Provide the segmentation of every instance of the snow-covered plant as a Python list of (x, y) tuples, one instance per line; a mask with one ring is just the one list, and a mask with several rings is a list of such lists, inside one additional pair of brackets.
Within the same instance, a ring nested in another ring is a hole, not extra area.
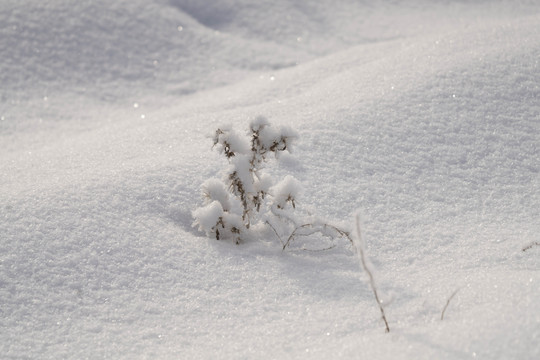
[(248, 236), (249, 231), (252, 226), (260, 224), (269, 224), (269, 216), (279, 217), (294, 224), (294, 216), (289, 212), (296, 207), (296, 199), (301, 190), (299, 182), (291, 176), (287, 176), (280, 182), (276, 183), (272, 177), (263, 170), (270, 157), (279, 159), (281, 153), (285, 151), (291, 152), (293, 142), (297, 137), (297, 133), (288, 127), (275, 128), (271, 126), (266, 118), (258, 117), (250, 123), (247, 140), (230, 127), (221, 127), (217, 129), (213, 138), (214, 146), (228, 159), (229, 165), (222, 179), (213, 178), (206, 181), (202, 186), (205, 203), (203, 207), (196, 209), (193, 213), (195, 220), (194, 225), (209, 236), (219, 239), (232, 238), (238, 243)]
[(349, 233), (313, 216), (301, 217), (296, 215), (297, 200), (302, 191), (301, 183), (289, 174), (280, 181), (276, 181), (264, 168), (271, 159), (279, 160), (281, 154), (286, 151), (291, 152), (293, 143), (298, 137), (297, 133), (288, 127), (273, 128), (265, 117), (258, 117), (250, 123), (246, 138), (229, 127), (220, 127), (214, 134), (213, 143), (217, 150), (226, 157), (229, 165), (221, 179), (212, 178), (204, 182), (202, 186), (204, 205), (193, 212), (195, 226), (217, 240), (224, 239), (233, 239), (237, 244), (242, 240), (249, 238), (254, 228), (269, 227), (280, 240), (284, 250), (297, 238), (317, 234), (328, 239), (345, 238), (352, 242)]

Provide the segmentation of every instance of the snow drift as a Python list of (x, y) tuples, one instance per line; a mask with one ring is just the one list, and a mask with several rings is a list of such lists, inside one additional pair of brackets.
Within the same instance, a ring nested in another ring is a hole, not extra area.
[[(285, 0), (262, 2), (231, 0), (202, 5), (195, 1), (58, 1), (41, 3), (27, 0), (0, 3), (0, 100), (0, 252), (1, 352), (5, 358), (152, 358), (333, 358), (427, 358), (458, 359), (470, 357), (534, 359), (540, 357), (539, 252), (540, 215), (539, 168), (540, 7), (534, 2), (393, 2), (321, 1), (311, 4)], [(392, 332), (386, 335), (370, 290), (350, 248), (343, 246), (327, 252), (282, 251), (275, 239), (265, 238), (238, 246), (209, 239), (192, 227), (191, 211), (203, 204), (198, 188), (224, 166), (207, 137), (223, 122), (244, 129), (251, 119), (262, 114), (273, 123), (292, 126), (299, 134), (294, 156), (282, 156), (279, 175), (293, 174), (306, 190), (297, 202), (328, 218), (348, 222), (358, 208), (363, 213), (362, 229), (383, 295)], [(442, 308), (457, 288), (458, 292), (440, 322)]]

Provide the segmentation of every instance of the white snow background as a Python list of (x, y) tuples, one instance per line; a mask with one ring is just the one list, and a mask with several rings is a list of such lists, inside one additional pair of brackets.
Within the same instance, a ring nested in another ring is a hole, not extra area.
[[(439, 1), (151, 0), (2, 0), (0, 4), (0, 353), (1, 359), (540, 359), (540, 352), (540, 24), (539, 1)], [(322, 253), (282, 248), (274, 237), (240, 244), (209, 239), (192, 227), (192, 211), (202, 204), (199, 185), (225, 168), (226, 162), (212, 147), (210, 136), (224, 122), (243, 132), (258, 114), (278, 125), (289, 125), (301, 134), (294, 153), (269, 170), (280, 176), (291, 174), (302, 182), (304, 191), (297, 203), (330, 220), (353, 228), (355, 211), (362, 213), (362, 230), (392, 331), (388, 335), (357, 257), (346, 243)], [(456, 289), (442, 320), (440, 312)]]

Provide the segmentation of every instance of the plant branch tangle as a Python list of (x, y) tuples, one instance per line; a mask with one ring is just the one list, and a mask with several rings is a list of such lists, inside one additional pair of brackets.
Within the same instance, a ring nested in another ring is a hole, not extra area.
[(271, 176), (263, 171), (271, 153), (277, 160), (282, 152), (291, 150), (292, 143), (298, 136), (294, 131), (286, 127), (278, 129), (273, 128), (264, 117), (259, 117), (250, 123), (247, 141), (230, 127), (222, 127), (216, 130), (213, 140), (214, 145), (226, 158), (229, 164), (221, 179), (212, 178), (204, 182), (202, 186), (204, 205), (193, 211), (194, 225), (216, 240), (231, 239), (237, 244), (251, 236), (255, 228), (269, 228), (280, 241), (284, 251), (300, 237), (310, 237), (316, 234), (332, 241), (332, 245), (317, 250), (328, 250), (335, 246), (333, 241), (340, 238), (347, 240), (357, 252), (361, 267), (369, 277), (369, 282), (385, 324), (386, 333), (390, 330), (370, 265), (367, 260), (360, 230), (359, 218), (356, 219), (357, 231), (357, 241), (353, 240), (351, 233), (316, 217), (300, 218), (294, 213), (297, 207), (296, 200), (301, 191), (300, 183), (293, 177), (287, 174), (280, 182), (275, 183)]

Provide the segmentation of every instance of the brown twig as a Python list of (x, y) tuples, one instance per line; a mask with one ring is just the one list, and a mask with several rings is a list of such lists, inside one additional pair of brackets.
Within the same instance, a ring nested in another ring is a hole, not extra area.
[(450, 302), (457, 293), (458, 293), (459, 289), (456, 289), (448, 299), (441, 313), (441, 322), (444, 318), (444, 315), (446, 310), (449, 305)]
[[(315, 225), (311, 223), (301, 225), (297, 226), (290, 235), (287, 240), (283, 245), (283, 251), (288, 247), (290, 243), (295, 237), (300, 236), (307, 236), (311, 235), (315, 233), (320, 233), (324, 236), (328, 236), (322, 231), (326, 228), (329, 228), (337, 232), (338, 236), (347, 238), (351, 243), (353, 242), (348, 232), (340, 229), (335, 226), (326, 223), (319, 225)], [(312, 231), (308, 234), (298, 234), (297, 232), (302, 229), (305, 229), (309, 227)], [(322, 250), (327, 250), (332, 248), (335, 246), (332, 246), (327, 249)]]
[(357, 232), (358, 240), (358, 245), (357, 249), (361, 262), (362, 267), (364, 271), (369, 275), (370, 285), (374, 294), (377, 303), (381, 313), (382, 318), (385, 324), (385, 332), (389, 333), (390, 330), (382, 304), (382, 302), (379, 297), (373, 274), (367, 263), (365, 254), (364, 247), (361, 236), (360, 223), (359, 217), (357, 214), (356, 219)]
[(274, 232), (276, 236), (279, 240), (282, 245), (284, 244), (282, 239), (280, 235), (278, 233), (274, 226), (267, 220), (266, 219), (265, 223), (270, 226), (270, 227)]
[(522, 249), (523, 253), (524, 252), (534, 247), (535, 246), (540, 246), (540, 242), (532, 242), (532, 243)]

